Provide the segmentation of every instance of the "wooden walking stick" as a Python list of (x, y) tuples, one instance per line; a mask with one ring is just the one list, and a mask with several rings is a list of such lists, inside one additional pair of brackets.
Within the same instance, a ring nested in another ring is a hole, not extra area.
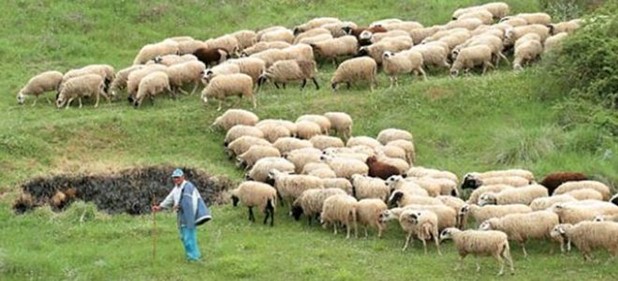
[[(152, 207), (151, 208), (153, 223), (153, 240), (152, 253), (153, 261), (156, 257), (156, 237), (157, 233), (156, 218), (156, 210), (152, 209)], [(156, 206), (155, 204), (156, 204), (155, 196), (153, 193), (152, 198), (152, 206)]]

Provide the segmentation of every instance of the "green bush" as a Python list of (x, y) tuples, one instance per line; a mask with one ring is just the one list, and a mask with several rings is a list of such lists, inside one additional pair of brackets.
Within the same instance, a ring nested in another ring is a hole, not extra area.
[(539, 2), (541, 8), (552, 16), (554, 22), (563, 21), (581, 17), (585, 13), (595, 10), (597, 8), (605, 2), (604, 0), (540, 0)]

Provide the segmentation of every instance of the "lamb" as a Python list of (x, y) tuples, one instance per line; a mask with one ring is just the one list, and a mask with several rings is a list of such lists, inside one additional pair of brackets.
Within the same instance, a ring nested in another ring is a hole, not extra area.
[(277, 191), (277, 195), (281, 200), (281, 206), (286, 202), (290, 205), (301, 195), (303, 191), (310, 189), (323, 189), (323, 183), (320, 178), (314, 176), (304, 175), (292, 175), (285, 172), (278, 171), (277, 169), (271, 169), (268, 173), (267, 183), (273, 185)]
[(518, 188), (508, 189), (502, 191), (498, 193), (489, 192), (484, 194), (480, 196), (479, 201), (479, 205), (483, 206), (489, 204), (503, 205), (508, 204), (523, 204), (528, 205), (535, 199), (541, 197), (547, 197), (548, 195), (547, 191), (544, 187), (537, 184), (527, 186)]
[(254, 84), (257, 84), (258, 79), (261, 74), (266, 70), (266, 64), (263, 60), (256, 58), (241, 58), (226, 61), (233, 64), (238, 65), (240, 73), (243, 73), (251, 77)]
[(558, 203), (569, 202), (578, 201), (574, 197), (568, 194), (560, 194), (562, 195), (558, 195), (547, 197), (542, 197), (534, 199), (530, 204), (530, 208), (531, 207), (533, 211), (538, 211), (547, 209)]
[(134, 59), (133, 63), (134, 65), (139, 64), (144, 64), (150, 60), (154, 59), (155, 57), (160, 56), (171, 54), (178, 54), (179, 50), (179, 44), (172, 40), (164, 40), (164, 41), (152, 44), (148, 44), (142, 47)]
[[(460, 258), (460, 262), (456, 268), (458, 271), (463, 263), (463, 259), (469, 254), (473, 254), (476, 256), (484, 255), (486, 256), (491, 255), (499, 262), (500, 266), (499, 276), (504, 274), (504, 259), (506, 259), (510, 266), (511, 274), (514, 274), (514, 269), (512, 259), (510, 255), (510, 249), (507, 235), (503, 232), (499, 231), (488, 231), (470, 230), (462, 231), (456, 228), (447, 228), (440, 233), (440, 240), (441, 242), (447, 239), (452, 239), (457, 247)], [(480, 266), (477, 261), (477, 272), (480, 271)]]
[(128, 96), (129, 103), (133, 103), (135, 95), (137, 94), (139, 84), (142, 79), (147, 75), (153, 72), (158, 71), (167, 71), (167, 66), (156, 64), (151, 65), (147, 65), (140, 69), (134, 70), (129, 73), (127, 77), (127, 82), (126, 89)]
[(201, 98), (204, 103), (208, 103), (208, 98), (219, 99), (219, 105), (216, 111), (220, 111), (222, 107), (222, 100), (229, 96), (236, 95), (241, 98), (244, 96), (252, 99), (253, 108), (256, 108), (257, 104), (256, 99), (253, 93), (253, 81), (251, 77), (245, 74), (240, 73), (238, 74), (233, 74), (214, 77), (206, 88), (202, 92)]
[(314, 147), (312, 143), (311, 142), (306, 140), (302, 140), (292, 137), (281, 137), (283, 138), (278, 138), (273, 144), (280, 152), (282, 155), (286, 155), (291, 151), (298, 149), (305, 148), (310, 147), (308, 148)]
[(35, 106), (38, 100), (39, 96), (46, 92), (54, 91), (58, 91), (59, 86), (63, 79), (63, 73), (56, 71), (45, 71), (47, 72), (40, 73), (31, 78), (25, 86), (18, 91), (17, 98), (18, 104), (23, 104), (26, 96), (33, 96), (36, 98), (31, 106)]
[(387, 210), (387, 207), (383, 200), (377, 199), (372, 199), (363, 199), (358, 201), (356, 209), (357, 215), (357, 219), (358, 223), (364, 227), (365, 233), (365, 237), (368, 237), (367, 228), (372, 227), (378, 229), (378, 238), (381, 238), (383, 233), (386, 228), (386, 224), (380, 221), (380, 216), (383, 211)]
[(165, 72), (161, 71), (156, 71), (149, 74), (142, 79), (139, 84), (138, 91), (134, 100), (133, 104), (135, 108), (139, 107), (145, 97), (149, 97), (151, 101), (155, 102), (153, 97), (165, 91), (172, 93), (169, 82), (169, 77)]
[(390, 85), (391, 89), (394, 83), (398, 87), (398, 80), (397, 75), (402, 74), (411, 73), (422, 74), (426, 81), (426, 75), (423, 69), (423, 58), (421, 53), (417, 51), (405, 51), (395, 54), (389, 51), (385, 51), (382, 58), (383, 64), (383, 70), (390, 78), (391, 83)]
[(214, 67), (205, 69), (201, 74), (201, 79), (202, 84), (206, 86), (210, 81), (213, 78), (220, 75), (227, 75), (231, 74), (240, 73), (240, 68), (237, 64), (229, 63), (224, 63), (218, 65)]
[(346, 178), (351, 179), (352, 175), (356, 174), (367, 175), (369, 169), (367, 165), (363, 162), (359, 160), (355, 159), (351, 159), (334, 157), (327, 155), (322, 155), (321, 160), (329, 165), (336, 173), (337, 177)]
[(385, 201), (387, 200), (390, 192), (390, 188), (387, 185), (384, 180), (363, 175), (357, 174), (351, 176), (352, 190), (352, 195), (359, 200), (370, 198), (374, 198), (379, 199)]
[(230, 159), (234, 157), (242, 154), (249, 150), (252, 146), (256, 145), (263, 146), (269, 146), (273, 144), (262, 138), (251, 136), (242, 136), (227, 144), (226, 151)]
[(244, 205), (248, 207), (249, 213), (249, 220), (255, 223), (255, 217), (252, 208), (256, 207), (265, 214), (264, 222), (262, 223), (266, 224), (270, 216), (270, 226), (274, 226), (274, 215), (276, 207), (276, 190), (272, 187), (264, 183), (253, 181), (247, 181), (242, 183), (235, 189), (231, 191), (233, 206), (236, 207), (239, 201)]
[(346, 113), (342, 112), (327, 112), (323, 115), (328, 118), (331, 124), (331, 129), (333, 129), (336, 133), (341, 134), (344, 140), (348, 140), (351, 136), (352, 132), (353, 121), (350, 115)]
[(221, 115), (216, 118), (212, 125), (212, 126), (219, 127), (226, 131), (227, 131), (231, 128), (236, 125), (242, 125), (253, 126), (259, 121), (259, 117), (255, 114), (249, 111), (240, 109), (229, 109)]
[(406, 239), (402, 251), (406, 250), (410, 243), (414, 234), (416, 237), (423, 242), (424, 251), (427, 255), (426, 240), (433, 238), (439, 255), (441, 255), (438, 238), (438, 227), (437, 229), (438, 220), (437, 215), (431, 211), (421, 210), (422, 211), (417, 210), (405, 209), (398, 218), (400, 225), (406, 234)]
[(532, 40), (528, 40), (518, 45), (515, 49), (514, 54), (513, 69), (519, 71), (523, 70), (523, 66), (528, 63), (536, 59), (541, 55), (543, 51), (543, 47), (540, 41)]
[(376, 177), (385, 180), (394, 175), (400, 175), (401, 173), (398, 168), (392, 165), (379, 161), (376, 156), (372, 156), (367, 158), (366, 163), (369, 169), (367, 174), (371, 177)]
[(610, 188), (602, 182), (590, 180), (585, 180), (581, 181), (577, 181), (567, 182), (560, 185), (553, 193), (554, 195), (561, 194), (574, 190), (580, 189), (589, 188), (599, 191), (603, 196), (603, 200), (609, 200), (611, 196)]
[(491, 62), (492, 56), (492, 51), (490, 47), (485, 45), (475, 45), (477, 46), (472, 46), (462, 49), (457, 57), (450, 70), (451, 76), (457, 76), (460, 70), (463, 69), (467, 71), (475, 66), (482, 65), (482, 74), (486, 74), (485, 73), (488, 67), (495, 68)]
[(275, 169), (282, 172), (290, 173), (294, 172), (294, 164), (287, 160), (283, 158), (277, 157), (266, 157), (258, 160), (245, 176), (246, 180), (252, 180), (262, 182), (267, 182), (268, 174), (270, 170)]
[(266, 157), (281, 157), (280, 152), (275, 147), (269, 146), (253, 145), (244, 153), (238, 156), (237, 159), (238, 163), (237, 166), (246, 168), (245, 170), (249, 169), (259, 160)]
[(277, 88), (279, 88), (277, 83), (283, 83), (283, 88), (289, 82), (302, 80), (301, 89), (305, 87), (307, 79), (311, 79), (316, 86), (316, 90), (319, 90), (319, 86), (316, 77), (317, 74), (315, 61), (301, 60), (291, 59), (293, 60), (285, 60), (277, 61), (258, 77), (258, 88), (268, 80), (272, 80)]
[(224, 146), (226, 146), (227, 147), (230, 143), (239, 138), (243, 136), (251, 136), (259, 138), (264, 138), (264, 135), (262, 131), (258, 128), (254, 126), (242, 125), (235, 125), (227, 131), (226, 135), (224, 139)]
[(110, 96), (114, 98), (118, 96), (118, 92), (119, 90), (123, 90), (127, 88), (128, 78), (130, 74), (134, 71), (142, 69), (146, 66), (143, 65), (132, 65), (117, 72), (115, 77), (111, 84), (110, 84), (108, 92), (112, 95)]
[(480, 230), (497, 230), (505, 232), (508, 236), (510, 240), (516, 240), (522, 247), (524, 258), (528, 256), (525, 248), (525, 244), (528, 239), (542, 239), (550, 237), (550, 232), (555, 225), (559, 224), (559, 219), (558, 215), (550, 211), (545, 210), (541, 211), (537, 211), (521, 214), (510, 214), (500, 218), (491, 218), (481, 223), (479, 227)]
[(316, 42), (309, 44), (317, 56), (323, 59), (332, 59), (334, 64), (337, 65), (337, 58), (341, 56), (353, 56), (357, 54), (358, 48), (358, 41), (356, 37), (349, 35), (347, 35), (342, 37)]
[(544, 177), (540, 184), (544, 186), (548, 189), (548, 194), (553, 194), (556, 188), (562, 184), (566, 182), (573, 181), (577, 181), (588, 180), (588, 178), (585, 174), (578, 172), (554, 172), (549, 174)]
[(357, 216), (356, 212), (357, 206), (357, 201), (354, 197), (347, 195), (335, 195), (328, 198), (324, 201), (321, 217), (321, 223), (325, 229), (329, 223), (333, 225), (335, 236), (337, 233), (337, 225), (338, 223), (345, 226), (347, 230), (346, 240), (350, 238), (350, 232), (353, 226), (355, 233), (355, 237), (358, 237), (357, 224)]
[(336, 137), (321, 135), (316, 135), (309, 139), (309, 140), (313, 146), (314, 147), (318, 149), (323, 150), (330, 147), (344, 147), (344, 143), (343, 142), (340, 138)]
[(499, 218), (504, 216), (508, 214), (523, 213), (528, 213), (534, 211), (529, 206), (521, 204), (497, 205), (491, 205), (481, 206), (473, 204), (466, 204), (460, 209), (458, 214), (461, 225), (464, 226), (467, 224), (467, 220), (470, 215), (473, 217), (477, 225), (491, 218)]
[(259, 42), (252, 46), (243, 50), (240, 54), (240, 57), (247, 57), (260, 52), (270, 49), (283, 49), (291, 46), (291, 44), (286, 42), (280, 41), (275, 41), (271, 42)]
[(553, 230), (558, 233), (564, 238), (573, 243), (582, 253), (584, 260), (591, 261), (592, 259), (591, 251), (599, 248), (608, 250), (613, 260), (618, 254), (618, 244), (616, 241), (616, 237), (618, 234), (618, 224), (613, 222), (581, 222), (575, 225), (565, 224), (557, 225)]
[(104, 91), (104, 81), (101, 76), (94, 74), (88, 74), (86, 75), (80, 76), (68, 79), (64, 84), (56, 99), (56, 105), (59, 109), (66, 104), (65, 109), (68, 109), (72, 101), (76, 98), (78, 98), (80, 109), (82, 106), (82, 97), (87, 97), (92, 96), (96, 99), (94, 107), (98, 107), (99, 98), (102, 94), (109, 102), (109, 98)]
[(310, 189), (305, 191), (293, 202), (292, 207), (290, 213), (294, 218), (297, 222), (300, 218), (300, 216), (304, 214), (308, 218), (308, 223), (310, 226), (313, 218), (318, 219), (320, 214), (322, 211), (325, 200), (330, 197), (334, 195), (346, 195), (345, 191), (337, 188), (327, 188), (323, 189)]
[(373, 91), (374, 86), (377, 86), (377, 62), (371, 58), (365, 57), (360, 57), (351, 59), (345, 61), (338, 66), (331, 79), (331, 87), (335, 92), (337, 89), (337, 85), (341, 83), (346, 83), (349, 89), (352, 83), (360, 80), (369, 81), (371, 91)]

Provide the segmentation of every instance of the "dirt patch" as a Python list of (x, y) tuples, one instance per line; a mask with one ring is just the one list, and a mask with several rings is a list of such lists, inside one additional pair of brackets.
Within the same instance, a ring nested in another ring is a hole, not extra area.
[[(170, 191), (173, 185), (169, 174), (177, 167), (169, 166), (152, 166), (148, 167), (134, 168), (112, 172), (95, 174), (91, 173), (65, 174), (48, 177), (38, 177), (32, 179), (21, 186), (23, 193), (12, 206), (17, 213), (23, 213), (36, 207), (48, 204), (56, 211), (62, 210), (76, 200), (81, 200), (95, 203), (98, 209), (110, 214), (127, 213), (133, 215), (149, 213), (153, 198), (158, 202), (162, 201)], [(231, 189), (234, 184), (229, 178), (212, 176), (204, 171), (188, 167), (181, 167), (185, 173), (185, 177), (196, 185), (202, 196), (208, 205), (221, 203), (221, 193), (226, 190)]]

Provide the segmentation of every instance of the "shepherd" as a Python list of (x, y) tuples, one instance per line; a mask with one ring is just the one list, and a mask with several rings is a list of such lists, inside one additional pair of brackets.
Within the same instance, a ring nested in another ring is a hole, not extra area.
[(174, 170), (171, 176), (174, 186), (172, 190), (160, 204), (152, 206), (152, 211), (156, 212), (161, 210), (170, 208), (177, 213), (177, 221), (181, 242), (182, 242), (186, 253), (186, 257), (188, 261), (200, 261), (201, 255), (197, 242), (196, 227), (211, 219), (210, 211), (206, 206), (197, 189), (190, 181), (185, 180), (184, 172), (179, 168)]

